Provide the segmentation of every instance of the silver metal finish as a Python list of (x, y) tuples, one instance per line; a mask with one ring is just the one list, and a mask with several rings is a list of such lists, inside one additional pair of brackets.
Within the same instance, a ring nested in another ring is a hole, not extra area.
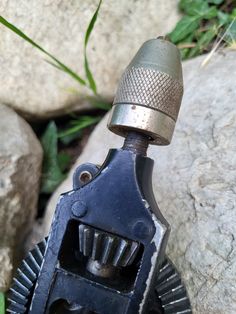
[(79, 177), (80, 182), (83, 184), (87, 183), (88, 182), (92, 179), (92, 174), (88, 171), (82, 171)]
[(108, 123), (108, 128), (115, 133), (125, 137), (130, 130), (141, 132), (149, 136), (149, 143), (159, 145), (168, 145), (171, 141), (179, 111), (183, 93), (183, 86), (182, 71), (179, 50), (171, 43), (162, 39), (155, 39), (145, 42), (123, 74), (120, 81), (114, 101), (109, 122)]
[(90, 258), (88, 261), (87, 266), (87, 270), (94, 275), (97, 276), (105, 278), (109, 278), (113, 277), (116, 273), (117, 271), (116, 267), (113, 266), (109, 264), (104, 264), (106, 265), (99, 263), (100, 262), (94, 260)]
[(92, 227), (85, 225), (81, 224), (79, 227), (79, 247), (80, 251), (84, 256), (88, 256), (92, 260), (97, 262), (102, 265), (112, 265), (116, 267), (125, 267), (131, 264), (134, 260), (139, 250), (139, 245), (137, 242), (126, 239), (120, 238), (120, 237)]
[(175, 126), (175, 121), (168, 116), (160, 112), (147, 107), (135, 105), (121, 104), (112, 107), (109, 124), (109, 129), (115, 133), (124, 137), (127, 137), (127, 132), (132, 130), (139, 131), (149, 136), (149, 144), (164, 145), (168, 145), (171, 141)]

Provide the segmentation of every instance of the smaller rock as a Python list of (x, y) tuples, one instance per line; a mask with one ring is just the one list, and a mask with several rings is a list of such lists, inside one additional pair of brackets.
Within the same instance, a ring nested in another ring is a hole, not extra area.
[(0, 128), (1, 132), (0, 141), (0, 240), (0, 292), (8, 289), (11, 278), (12, 270), (15, 260), (23, 254), (22, 245), (26, 235), (29, 231), (36, 213), (38, 195), (40, 179), (42, 159), (42, 148), (31, 128), (26, 122), (11, 109), (4, 105), (0, 105)]
[(4, 248), (0, 248), (0, 290), (4, 289), (5, 286), (6, 288), (11, 280), (12, 268), (13, 270), (12, 263), (12, 250), (8, 247), (2, 247)]

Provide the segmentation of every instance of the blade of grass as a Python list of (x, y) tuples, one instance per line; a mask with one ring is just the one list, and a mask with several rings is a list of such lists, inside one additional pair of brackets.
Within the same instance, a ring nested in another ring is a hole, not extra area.
[(69, 129), (62, 131), (58, 133), (58, 138), (61, 138), (70, 135), (83, 129), (89, 126), (98, 122), (101, 118), (102, 117), (94, 117), (88, 116), (85, 116), (81, 117), (76, 120), (72, 120), (71, 123), (72, 127), (69, 128)]
[(100, 96), (96, 97), (92, 96), (87, 96), (86, 98), (89, 102), (90, 104), (96, 108), (102, 109), (103, 110), (107, 110), (107, 112), (110, 108), (111, 109), (112, 104), (111, 100), (109, 103), (108, 100), (104, 99)]
[(90, 22), (86, 31), (84, 43), (84, 65), (86, 76), (88, 80), (89, 86), (94, 93), (95, 94), (97, 94), (97, 90), (96, 83), (93, 76), (89, 66), (89, 64), (87, 56), (87, 45), (92, 31), (96, 22), (97, 18), (102, 2), (102, 0), (100, 0), (96, 10)]
[(82, 85), (86, 85), (86, 83), (84, 79), (83, 79), (76, 73), (47, 51), (35, 42), (29, 37), (25, 34), (19, 29), (4, 18), (1, 15), (0, 18), (0, 23), (2, 24), (9, 29), (19, 36), (46, 55), (51, 59), (54, 61), (52, 62), (48, 62), (55, 66), (62, 71), (66, 73), (76, 80)]
[(234, 23), (236, 19), (236, 17), (235, 17), (227, 28), (223, 35), (222, 35), (220, 39), (215, 45), (207, 56), (203, 61), (201, 64), (201, 67), (203, 67), (207, 65), (214, 54), (219, 47), (221, 43), (224, 39), (230, 29)]

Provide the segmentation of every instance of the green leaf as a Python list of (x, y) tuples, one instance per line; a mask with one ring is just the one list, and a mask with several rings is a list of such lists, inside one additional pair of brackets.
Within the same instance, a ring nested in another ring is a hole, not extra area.
[(188, 56), (188, 58), (191, 58), (200, 54), (201, 54), (204, 49), (206, 49), (209, 44), (214, 38), (216, 35), (216, 30), (217, 29), (213, 28), (202, 34), (201, 38), (198, 40), (197, 45), (193, 48), (191, 50)]
[(111, 109), (112, 105), (109, 103), (107, 103), (103, 101), (97, 101), (90, 104), (94, 105), (93, 106), (99, 109), (105, 110), (107, 111)]
[(62, 172), (60, 168), (58, 160), (57, 141), (57, 129), (56, 125), (54, 121), (51, 121), (48, 125), (41, 139), (41, 143), (43, 148), (44, 154), (43, 166), (42, 173), (41, 192), (49, 194), (53, 192), (62, 181), (64, 180), (65, 176)]
[(112, 105), (111, 102), (109, 102), (101, 97), (93, 97), (87, 96), (88, 101), (92, 104), (91, 105), (95, 107), (96, 108), (98, 108), (104, 110), (110, 110)]
[(208, 3), (206, 1), (200, 0), (190, 0), (188, 1), (184, 1), (184, 5), (182, 4), (184, 7), (184, 11), (185, 9), (186, 14), (193, 16), (200, 16), (204, 15), (204, 11), (205, 13), (209, 8)]
[(76, 73), (47, 51), (35, 42), (29, 37), (25, 34), (19, 29), (15, 26), (9, 22), (1, 16), (0, 17), (0, 23), (2, 24), (19, 36), (36, 48), (49, 57), (52, 61), (47, 61), (51, 64), (55, 66), (60, 70), (66, 73), (71, 76), (71, 77), (77, 81), (82, 85), (86, 85), (86, 82)]
[(188, 54), (190, 50), (190, 48), (182, 48), (184, 49), (180, 49), (181, 59), (184, 60), (188, 58)]
[(184, 16), (177, 24), (175, 28), (169, 35), (170, 38), (173, 43), (178, 43), (198, 28), (199, 24), (199, 18), (194, 16)]
[(81, 130), (79, 130), (79, 131), (72, 134), (67, 135), (59, 138), (61, 143), (62, 143), (67, 146), (72, 142), (77, 139), (80, 139), (82, 134)]
[(90, 89), (92, 90), (95, 95), (97, 93), (97, 89), (95, 80), (94, 79), (88, 63), (88, 61), (86, 53), (85, 52), (84, 62), (84, 66), (86, 74), (86, 76), (88, 80)]
[(77, 119), (70, 122), (71, 125), (72, 126), (67, 129), (63, 131), (59, 132), (58, 137), (61, 138), (75, 133), (89, 126), (98, 122), (101, 118), (101, 117), (83, 116), (82, 116)]
[(206, 0), (209, 2), (207, 3), (218, 5), (224, 2), (224, 0)]
[(0, 292), (0, 314), (5, 314), (5, 298), (4, 293)]
[(229, 23), (230, 21), (230, 15), (219, 10), (218, 9), (217, 16), (219, 20), (220, 26), (222, 26)]
[(215, 6), (211, 6), (209, 9), (204, 12), (203, 11), (201, 17), (205, 19), (211, 19), (217, 16), (218, 11), (216, 7)]
[(97, 89), (96, 84), (89, 66), (87, 55), (87, 45), (92, 31), (95, 25), (100, 8), (102, 1), (103, 0), (100, 0), (97, 8), (90, 22), (86, 31), (84, 43), (84, 66), (86, 74), (89, 84), (89, 86), (94, 93), (95, 94), (97, 93)]
[(236, 18), (236, 8), (234, 8), (231, 13), (230, 16), (230, 17), (233, 21), (234, 18)]
[(188, 15), (206, 19), (210, 19), (216, 17), (217, 15), (217, 8), (214, 6), (209, 6), (206, 0), (181, 0), (180, 3), (180, 9), (181, 9)]
[[(192, 33), (182, 40), (180, 46), (181, 44), (184, 45), (186, 44), (187, 45), (192, 43), (193, 41), (194, 36), (194, 32)], [(184, 48), (180, 48), (181, 58), (183, 60), (184, 60), (188, 59), (188, 55), (190, 50), (190, 48), (186, 48), (188, 47)]]
[(64, 172), (68, 167), (71, 161), (71, 156), (64, 152), (60, 152), (62, 153), (59, 153), (57, 157), (58, 157), (58, 163), (61, 170), (62, 171)]
[(205, 1), (203, 0), (180, 0), (179, 3), (179, 9), (188, 14), (189, 7), (195, 5), (196, 1), (198, 3), (202, 3)]

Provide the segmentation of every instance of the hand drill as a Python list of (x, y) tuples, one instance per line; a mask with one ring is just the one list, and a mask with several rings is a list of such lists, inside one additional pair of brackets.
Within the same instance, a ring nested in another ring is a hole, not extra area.
[(179, 52), (175, 46), (162, 38), (145, 41), (121, 77), (111, 112), (108, 128), (113, 132), (125, 138), (123, 147), (119, 149), (111, 149), (101, 167), (88, 163), (77, 167), (73, 177), (73, 190), (61, 195), (57, 205), (49, 236), (35, 247), (22, 262), (10, 290), (8, 312), (13, 313), (44, 314), (128, 314), (147, 313), (151, 314), (191, 313), (190, 303), (179, 275), (172, 264), (165, 256), (165, 251), (170, 229), (156, 204), (152, 189), (152, 178), (153, 160), (145, 156), (148, 145), (168, 145), (171, 140), (179, 110), (183, 92), (182, 73)]

